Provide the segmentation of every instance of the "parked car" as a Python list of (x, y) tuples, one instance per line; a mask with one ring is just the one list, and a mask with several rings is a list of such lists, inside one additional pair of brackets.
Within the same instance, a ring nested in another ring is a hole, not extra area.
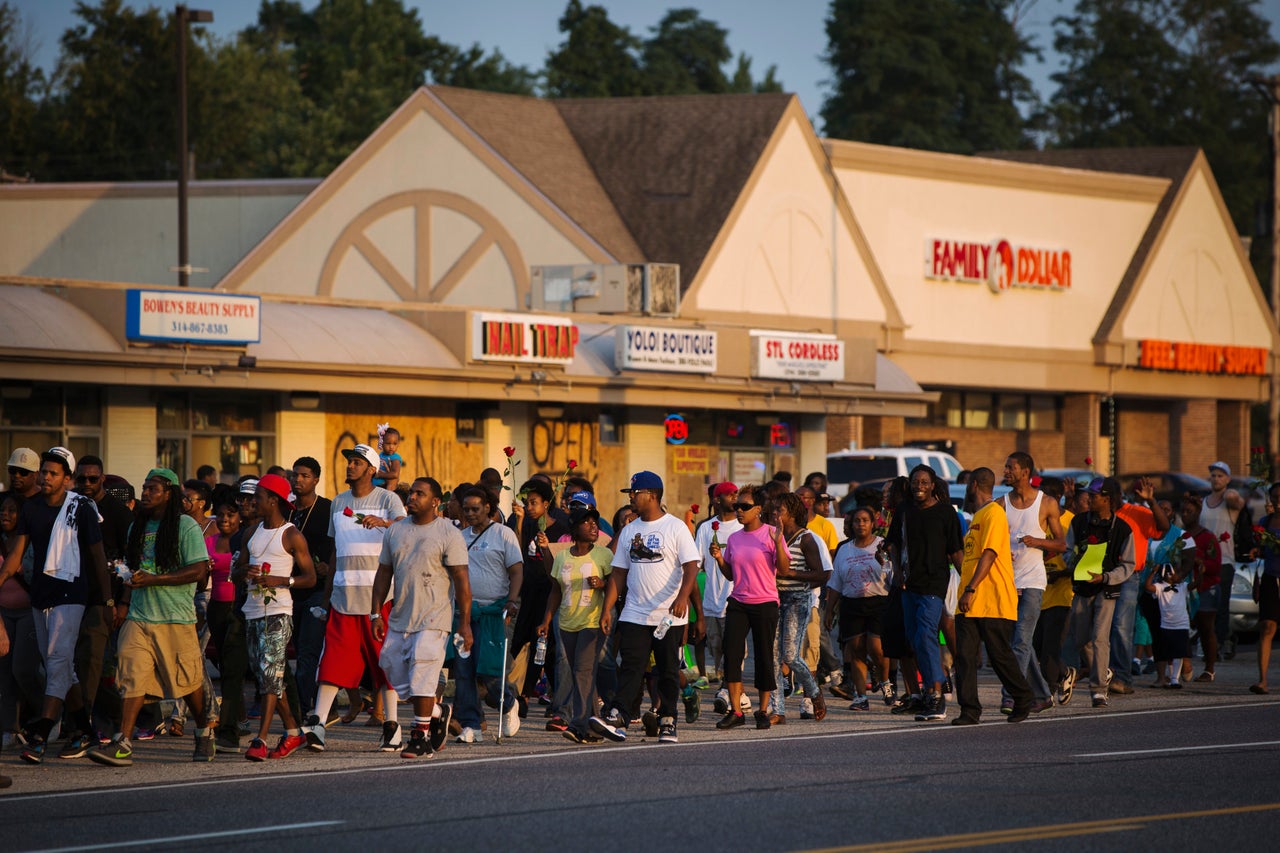
[(1038, 471), (1039, 476), (1070, 480), (1082, 485), (1087, 485), (1094, 477), (1099, 476), (1097, 472), (1091, 469), (1069, 468), (1053, 468)]
[(849, 493), (849, 484), (862, 485), (869, 481), (891, 479), (897, 476), (908, 476), (912, 468), (920, 464), (929, 465), (944, 480), (953, 481), (964, 467), (952, 456), (946, 452), (909, 447), (855, 449), (827, 454), (828, 493), (839, 499)]
[(1163, 471), (1165, 472), (1143, 472), (1123, 474), (1118, 478), (1126, 494), (1130, 494), (1134, 481), (1143, 475), (1153, 482), (1156, 500), (1170, 500), (1176, 508), (1179, 500), (1185, 493), (1190, 492), (1203, 496), (1209, 494), (1211, 486), (1208, 480), (1188, 473)]
[[(950, 503), (958, 510), (963, 510), (963, 503), (967, 488), (965, 484), (948, 483)], [(841, 518), (857, 507), (856, 494), (850, 493), (839, 501), (838, 507)], [(993, 497), (998, 498), (1007, 494), (1012, 490), (1007, 485), (996, 484), (993, 491)], [(865, 486), (881, 489), (888, 479), (858, 484), (860, 489)]]
[(1258, 630), (1259, 606), (1252, 598), (1252, 590), (1255, 577), (1262, 567), (1262, 560), (1237, 565), (1232, 585), (1229, 606), (1231, 635), (1253, 633)]

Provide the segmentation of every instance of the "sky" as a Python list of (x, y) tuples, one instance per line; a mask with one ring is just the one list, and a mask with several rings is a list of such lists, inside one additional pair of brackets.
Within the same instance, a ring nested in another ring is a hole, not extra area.
[[(820, 128), (819, 112), (829, 88), (829, 70), (821, 57), (826, 45), (825, 22), (830, 0), (586, 0), (607, 8), (611, 20), (644, 37), (670, 7), (692, 6), (727, 30), (730, 49), (751, 56), (753, 74), (759, 79), (770, 65), (777, 65), (777, 77), (787, 91), (797, 93), (805, 110)], [(486, 51), (496, 46), (510, 62), (537, 69), (562, 40), (557, 24), (568, 0), (405, 0), (407, 6), (417, 8), (425, 30), (451, 43), (468, 46), (477, 41)], [(57, 59), (59, 36), (76, 21), (73, 0), (9, 0), (17, 5), (30, 32), (34, 57), (41, 68), (52, 69)], [(1024, 70), (1046, 99), (1053, 89), (1049, 76), (1058, 66), (1058, 58), (1052, 52), (1052, 20), (1073, 8), (1073, 0), (1035, 0), (1025, 12), (1025, 31), (1046, 54), (1043, 63), (1032, 60)], [(256, 21), (260, 0), (188, 0), (188, 6), (214, 11), (215, 21), (209, 26), (217, 37), (226, 38)], [(1273, 37), (1280, 39), (1280, 0), (1264, 0), (1256, 7), (1271, 23)], [(158, 3), (126, 0), (127, 7), (144, 8)], [(302, 0), (304, 8), (313, 8), (316, 0)]]

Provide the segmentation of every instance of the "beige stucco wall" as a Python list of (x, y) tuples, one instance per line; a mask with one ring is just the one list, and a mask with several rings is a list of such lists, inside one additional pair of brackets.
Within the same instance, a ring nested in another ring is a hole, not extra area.
[[(148, 388), (112, 386), (106, 389), (104, 401), (103, 442), (102, 457), (109, 473), (118, 474), (138, 486), (156, 463), (157, 431), (156, 407), (153, 392)], [(182, 477), (186, 472), (178, 472)]]
[(292, 410), (287, 408), (288, 394), (282, 396), (282, 407), (276, 416), (276, 456), (279, 464), (291, 468), (295, 460), (308, 455), (321, 463), (322, 475), (316, 490), (322, 496), (333, 498), (335, 481), (327, 467), (330, 463), (327, 458), (326, 429), (326, 413), (319, 410)]

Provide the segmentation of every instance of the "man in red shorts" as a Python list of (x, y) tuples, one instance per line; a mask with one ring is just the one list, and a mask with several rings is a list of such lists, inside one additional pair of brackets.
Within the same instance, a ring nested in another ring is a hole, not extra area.
[[(317, 675), (318, 688), (315, 708), (302, 729), (312, 751), (325, 750), (325, 724), (339, 690), (358, 687), (367, 668), (377, 689), (383, 692), (384, 708), (395, 709), (399, 698), (389, 685), (378, 662), (382, 644), (375, 639), (371, 624), (374, 583), (386, 529), (407, 515), (399, 496), (371, 483), (380, 463), (377, 450), (362, 444), (342, 451), (347, 460), (346, 481), (350, 488), (332, 500), (329, 534), (334, 540), (334, 564), (324, 644)], [(403, 738), (394, 717), (384, 722), (380, 751), (399, 751)], [(388, 600), (379, 611), (385, 625), (392, 603)]]

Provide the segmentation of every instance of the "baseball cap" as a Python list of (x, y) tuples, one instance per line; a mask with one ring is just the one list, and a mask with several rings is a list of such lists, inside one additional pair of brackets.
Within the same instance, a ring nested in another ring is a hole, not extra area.
[(600, 518), (598, 510), (594, 507), (579, 507), (574, 509), (569, 516), (569, 524), (571, 530), (583, 522), (589, 519), (593, 519), (598, 522)]
[(629, 488), (619, 490), (623, 493), (628, 493), (643, 490), (663, 490), (663, 481), (656, 473), (646, 470), (635, 473), (631, 478)]
[(50, 461), (61, 464), (65, 466), (68, 474), (73, 473), (76, 467), (74, 457), (70, 450), (64, 447), (58, 446), (45, 451), (40, 457), (41, 461)]
[(136, 499), (136, 494), (133, 486), (124, 478), (118, 475), (108, 474), (104, 476), (103, 485), (104, 490), (110, 495), (123, 503)]
[(360, 458), (367, 462), (375, 471), (379, 468), (380, 458), (376, 450), (367, 444), (358, 444), (354, 449), (343, 449), (342, 454), (348, 459)]
[(34, 473), (40, 469), (41, 458), (33, 449), (22, 447), (14, 450), (11, 455), (8, 461), (8, 467), (13, 467), (22, 469)]
[(256, 489), (259, 481), (253, 478), (249, 478), (242, 482), (239, 488), (239, 493), (242, 495), (256, 495)]
[(154, 468), (149, 471), (144, 480), (155, 479), (159, 479), (172, 486), (180, 485), (180, 481), (177, 475), (171, 469), (163, 468)]
[(1229, 478), (1231, 475), (1231, 470), (1228, 464), (1224, 461), (1217, 461), (1212, 463), (1208, 466), (1208, 470), (1212, 471), (1215, 469), (1219, 469), (1225, 473)]
[(278, 497), (288, 508), (292, 509), (294, 498), (290, 485), (286, 479), (276, 474), (266, 474), (257, 481), (256, 487), (267, 490)]
[(1121, 489), (1118, 481), (1114, 478), (1094, 477), (1087, 486), (1088, 493), (1093, 494), (1104, 494), (1114, 498), (1121, 494)]
[(726, 481), (718, 484), (714, 487), (712, 494), (713, 499), (724, 495), (737, 493), (739, 489), (733, 482)]
[(830, 502), (834, 500), (833, 496), (828, 493), (824, 492), (818, 495), (816, 499), (817, 502)]
[(574, 505), (577, 504), (587, 508), (597, 508), (596, 500), (593, 494), (584, 490), (571, 493), (568, 499), (568, 503), (571, 508), (575, 508)]

